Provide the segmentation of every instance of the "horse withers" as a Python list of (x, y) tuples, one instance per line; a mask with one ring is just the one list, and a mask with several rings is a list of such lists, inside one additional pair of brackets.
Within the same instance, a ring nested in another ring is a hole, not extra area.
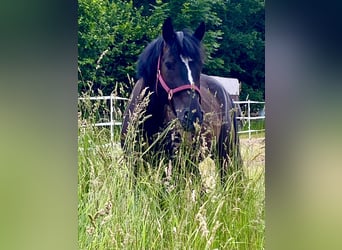
[[(209, 155), (217, 154), (220, 166), (221, 178), (224, 179), (230, 166), (235, 166), (231, 169), (239, 169), (242, 163), (237, 132), (236, 114), (232, 100), (222, 85), (213, 78), (201, 73), (204, 61), (204, 54), (201, 41), (205, 33), (205, 25), (203, 21), (193, 33), (186, 30), (175, 32), (170, 18), (166, 18), (162, 28), (162, 35), (153, 41), (144, 49), (139, 58), (137, 68), (138, 81), (134, 87), (124, 115), (121, 137), (121, 144), (125, 152), (130, 154), (127, 144), (127, 134), (138, 107), (144, 97), (148, 96), (149, 100), (143, 109), (143, 115), (140, 119), (138, 130), (142, 132), (140, 140), (146, 142), (148, 148), (156, 154), (164, 152), (172, 159), (177, 151), (178, 144), (175, 135), (179, 139), (185, 134), (192, 139), (199, 138), (208, 150), (201, 156), (202, 160)], [(156, 138), (167, 129), (170, 123), (175, 120), (179, 123), (177, 127), (166, 133), (165, 140), (160, 140), (156, 143)]]

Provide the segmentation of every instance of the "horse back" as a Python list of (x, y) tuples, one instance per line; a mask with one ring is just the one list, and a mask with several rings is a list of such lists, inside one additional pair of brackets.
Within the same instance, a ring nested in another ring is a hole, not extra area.
[(212, 129), (217, 141), (217, 145), (220, 156), (227, 156), (234, 152), (232, 151), (239, 150), (239, 142), (237, 133), (237, 129), (236, 114), (233, 101), (229, 94), (223, 86), (215, 79), (205, 74), (201, 74), (201, 85), (202, 107), (205, 114), (205, 126), (208, 126)]
[(202, 107), (205, 113), (210, 113), (210, 112), (214, 113), (219, 117), (221, 121), (221, 125), (230, 125), (231, 121), (231, 113), (234, 107), (233, 102), (229, 94), (223, 86), (215, 79), (205, 74), (201, 74), (201, 89), (202, 103)]

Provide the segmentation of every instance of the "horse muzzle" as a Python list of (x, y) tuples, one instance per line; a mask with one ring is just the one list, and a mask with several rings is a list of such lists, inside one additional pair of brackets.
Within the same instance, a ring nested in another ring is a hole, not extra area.
[(195, 130), (195, 123), (199, 124), (200, 126), (203, 122), (203, 112), (199, 109), (194, 109), (186, 108), (181, 112), (177, 114), (178, 119), (179, 119), (182, 126), (185, 131), (194, 132)]

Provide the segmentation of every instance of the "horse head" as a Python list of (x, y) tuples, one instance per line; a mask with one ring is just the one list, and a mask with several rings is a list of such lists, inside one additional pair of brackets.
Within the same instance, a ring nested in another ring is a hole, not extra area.
[(194, 131), (196, 122), (202, 125), (203, 119), (203, 112), (200, 103), (200, 76), (203, 64), (203, 54), (201, 46), (201, 41), (205, 32), (205, 26), (203, 21), (192, 35), (189, 31), (181, 31), (175, 32), (170, 17), (163, 22), (162, 35), (163, 43), (161, 52), (158, 58), (156, 82), (155, 90), (159, 98), (164, 99), (171, 108), (176, 116), (179, 120), (184, 130), (189, 131)]

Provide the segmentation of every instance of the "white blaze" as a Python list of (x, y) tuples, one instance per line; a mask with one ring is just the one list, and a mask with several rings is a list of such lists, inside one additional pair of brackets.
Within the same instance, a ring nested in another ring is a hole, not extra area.
[(191, 58), (185, 57), (184, 58), (181, 54), (180, 57), (182, 61), (185, 65), (187, 69), (188, 75), (188, 79), (191, 85), (194, 85), (194, 81), (193, 80), (191, 71), (189, 65), (189, 61), (191, 61)]

